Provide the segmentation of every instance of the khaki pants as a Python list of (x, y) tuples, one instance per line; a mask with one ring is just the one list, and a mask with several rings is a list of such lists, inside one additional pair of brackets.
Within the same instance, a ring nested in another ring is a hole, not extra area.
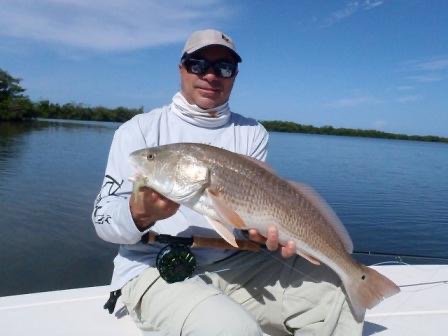
[(344, 294), (340, 286), (340, 280), (336, 274), (325, 265), (316, 266), (299, 257), (283, 259), (276, 253), (264, 252), (255, 253), (243, 252), (216, 263), (198, 268), (195, 276), (182, 282), (167, 284), (159, 275), (157, 269), (150, 268), (124, 286), (122, 290), (122, 300), (139, 328), (150, 331), (158, 331), (165, 335), (218, 335), (247, 336), (268, 334), (274, 336), (280, 335), (361, 336), (363, 323), (357, 323), (352, 315)]

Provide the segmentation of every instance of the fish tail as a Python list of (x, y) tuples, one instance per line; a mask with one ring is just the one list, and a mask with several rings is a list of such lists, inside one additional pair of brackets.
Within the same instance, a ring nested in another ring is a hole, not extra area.
[(375, 270), (364, 265), (360, 265), (361, 269), (361, 273), (358, 273), (356, 279), (353, 279), (344, 287), (349, 297), (352, 310), (352, 312), (359, 322), (364, 318), (365, 310), (373, 308), (384, 299), (397, 294), (400, 290), (396, 284), (386, 277)]

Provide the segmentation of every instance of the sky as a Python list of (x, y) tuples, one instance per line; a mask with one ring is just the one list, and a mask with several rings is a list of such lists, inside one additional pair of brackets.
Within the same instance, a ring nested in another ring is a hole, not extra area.
[(213, 28), (223, 31), (232, 37), (243, 59), (230, 100), (231, 110), (261, 120), (285, 120), (310, 125), (369, 129), (408, 134), (448, 136), (448, 1), (442, 0), (258, 0), (198, 0), (194, 1), (108, 0), (0, 0), (0, 67), (19, 79), (32, 100), (48, 100), (55, 103), (80, 103), (91, 106), (143, 108), (147, 111), (170, 103), (173, 96), (179, 89), (178, 63), (185, 40), (195, 30)]

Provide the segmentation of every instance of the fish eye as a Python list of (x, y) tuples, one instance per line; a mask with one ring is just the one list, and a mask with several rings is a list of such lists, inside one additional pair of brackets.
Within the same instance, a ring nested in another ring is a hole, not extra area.
[(146, 157), (147, 159), (148, 160), (153, 160), (155, 157), (155, 155), (151, 153), (149, 153), (149, 155), (148, 153)]

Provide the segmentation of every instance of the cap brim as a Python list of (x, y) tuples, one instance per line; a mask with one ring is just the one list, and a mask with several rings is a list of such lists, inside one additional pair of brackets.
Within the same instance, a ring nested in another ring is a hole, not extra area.
[(236, 59), (237, 62), (240, 63), (242, 62), (242, 58), (240, 57), (238, 53), (237, 53), (232, 49), (224, 45), (220, 44), (210, 44), (196, 48), (194, 48), (188, 52), (185, 52), (182, 58), (184, 58), (185, 54), (190, 55), (191, 55), (201, 50), (209, 47), (216, 46), (222, 47), (226, 49), (232, 53)]

